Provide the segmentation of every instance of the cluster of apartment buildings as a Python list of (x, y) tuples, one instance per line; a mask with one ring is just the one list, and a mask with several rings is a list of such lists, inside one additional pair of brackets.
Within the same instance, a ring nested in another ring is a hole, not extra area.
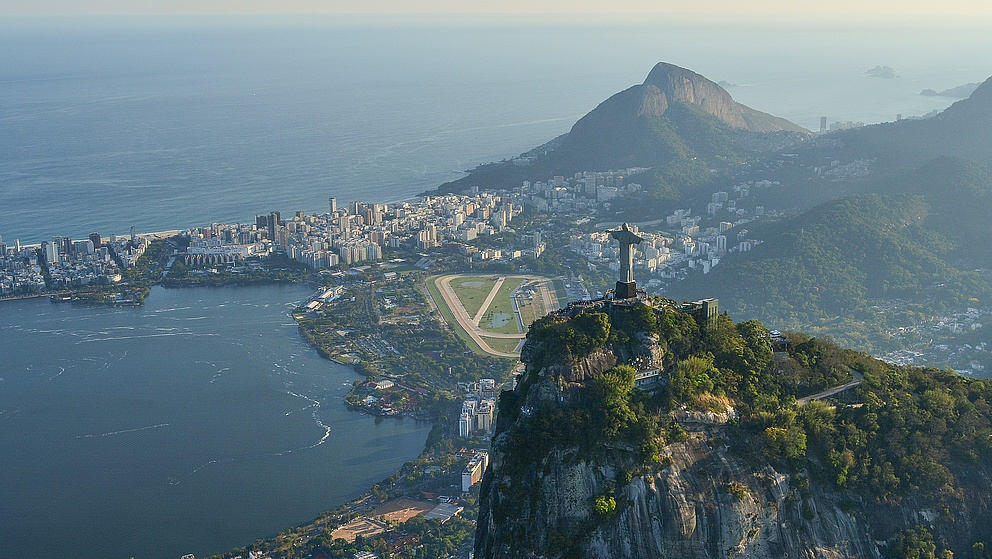
[(35, 250), (21, 245), (19, 241), (9, 246), (0, 238), (0, 296), (22, 293), (31, 293), (45, 290), (45, 283), (38, 257)]
[(40, 291), (45, 289), (44, 268), (48, 271), (50, 288), (57, 289), (80, 287), (90, 285), (108, 285), (120, 282), (122, 278), (121, 268), (131, 268), (149, 245), (148, 239), (138, 237), (132, 232), (130, 238), (118, 238), (102, 239), (99, 233), (91, 233), (87, 239), (75, 240), (70, 237), (56, 236), (40, 245), (22, 246), (17, 241), (12, 248), (0, 240), (0, 295), (24, 292)]
[[(525, 181), (514, 189), (491, 192), (473, 188), (465, 195), (425, 196), (416, 201), (387, 204), (353, 201), (339, 207), (336, 198), (330, 198), (327, 213), (309, 215), (301, 211), (288, 218), (276, 211), (255, 217), (253, 224), (216, 224), (184, 231), (190, 242), (184, 257), (187, 266), (239, 265), (249, 258), (280, 252), (315, 269), (380, 260), (386, 251), (403, 247), (423, 251), (454, 244), (462, 255), (474, 261), (510, 261), (524, 257), (539, 258), (546, 248), (543, 231), (521, 231), (514, 246), (496, 247), (472, 241), (504, 232), (527, 205), (539, 211), (588, 215), (620, 195), (641, 191), (641, 186), (628, 178), (646, 169), (633, 168), (606, 172), (587, 171), (536, 182)], [(760, 205), (750, 212), (739, 206), (752, 189), (764, 186), (763, 182), (738, 184), (730, 191), (714, 192), (705, 212), (709, 218), (724, 219), (718, 227), (700, 228), (701, 217), (681, 209), (666, 218), (667, 229), (661, 234), (638, 233), (646, 240), (635, 247), (636, 268), (663, 278), (681, 278), (695, 268), (707, 274), (727, 252), (751, 250), (758, 242), (738, 226), (765, 213)], [(149, 242), (134, 236), (101, 244), (98, 235), (89, 242), (58, 238), (40, 247), (57, 285), (71, 286), (120, 281), (119, 268), (132, 266)], [(32, 251), (15, 248), (13, 257), (9, 248), (0, 257), (0, 289), (5, 292), (39, 285), (41, 274)], [(617, 248), (605, 233), (570, 232), (571, 249), (592, 264), (617, 268)]]
[[(739, 224), (724, 220), (716, 226), (700, 228), (701, 216), (691, 216), (691, 211), (679, 209), (665, 219), (672, 232), (658, 234), (641, 231), (637, 226), (631, 226), (632, 231), (644, 240), (633, 247), (635, 269), (664, 278), (674, 278), (688, 270), (698, 269), (707, 274), (728, 252), (747, 251), (760, 244), (759, 240), (749, 238), (749, 232), (743, 228), (734, 234), (729, 231)], [(619, 246), (611, 241), (610, 234), (603, 231), (573, 235), (570, 240), (570, 249), (594, 265), (604, 265), (615, 271), (619, 271)]]
[[(474, 186), (466, 195), (425, 196), (415, 201), (387, 204), (353, 201), (339, 207), (336, 198), (330, 198), (327, 213), (308, 215), (301, 211), (288, 218), (277, 212), (256, 216), (254, 224), (216, 224), (187, 231), (191, 243), (185, 261), (195, 265), (236, 264), (251, 256), (280, 252), (315, 269), (380, 260), (384, 251), (401, 248), (425, 251), (443, 246), (456, 246), (461, 254), (472, 261), (510, 261), (524, 257), (539, 258), (546, 248), (544, 230), (520, 231), (514, 246), (496, 247), (474, 241), (503, 232), (527, 205), (539, 212), (588, 215), (608, 206), (617, 196), (638, 193), (642, 186), (628, 178), (646, 169), (632, 168), (605, 172), (583, 171), (570, 177), (556, 176), (547, 181), (525, 181), (511, 190), (481, 191)], [(760, 242), (738, 226), (765, 215), (764, 207), (743, 208), (752, 190), (777, 185), (771, 181), (742, 182), (727, 190), (714, 192), (704, 214), (711, 221), (719, 220), (719, 227), (702, 227), (703, 216), (679, 209), (662, 221), (662, 234), (637, 233), (647, 240), (635, 247), (636, 268), (659, 278), (681, 279), (695, 269), (707, 273), (728, 253), (750, 250)], [(604, 265), (617, 269), (617, 248), (606, 233), (585, 233), (570, 231), (571, 249), (593, 265)]]
[(257, 216), (252, 224), (213, 224), (208, 227), (190, 229), (186, 233), (191, 241), (186, 257), (187, 263), (197, 265), (236, 264), (253, 255), (264, 255), (277, 250), (315, 269), (378, 260), (383, 257), (383, 251), (403, 247), (419, 250), (429, 250), (450, 243), (458, 243), (464, 256), (476, 261), (509, 260), (525, 257), (539, 257), (546, 248), (540, 231), (525, 232), (518, 247), (480, 248), (466, 244), (481, 238), (502, 233), (528, 204), (540, 211), (590, 210), (622, 193), (638, 192), (642, 186), (625, 180), (628, 175), (645, 170), (637, 168), (618, 171), (577, 173), (572, 178), (557, 176), (546, 182), (523, 182), (520, 187), (497, 193), (473, 189), (466, 195), (425, 196), (417, 201), (383, 204), (355, 201), (339, 206), (335, 197), (329, 198), (328, 213), (308, 215), (299, 211), (287, 219), (277, 212)]
[[(523, 181), (522, 186), (512, 190), (511, 195), (515, 201), (541, 210), (554, 211), (565, 209), (582, 209), (596, 208), (620, 195), (637, 193), (642, 189), (640, 184), (628, 181), (629, 175), (645, 171), (642, 167), (616, 172), (582, 172), (569, 179), (558, 176), (548, 183)], [(703, 219), (699, 216), (692, 216), (690, 210), (680, 210), (665, 218), (672, 241), (680, 242), (684, 237), (693, 238), (713, 245), (729, 243), (727, 247), (717, 249), (732, 252), (737, 244), (737, 240), (720, 241), (717, 237), (729, 229), (766, 215), (766, 209), (761, 205), (755, 205), (750, 211), (744, 207), (751, 195), (751, 191), (781, 185), (778, 181), (759, 180), (742, 182), (725, 191), (714, 192), (706, 206), (706, 217), (724, 220), (718, 228), (710, 228), (700, 231), (697, 227)], [(636, 247), (640, 250), (647, 246), (659, 248), (655, 243), (646, 245), (642, 243)], [(651, 259), (657, 257), (649, 251), (643, 258)], [(571, 208), (566, 201), (575, 201)], [(699, 254), (694, 247), (689, 252)]]
[[(521, 213), (523, 209), (500, 196), (488, 193), (468, 195), (427, 196), (416, 202), (403, 202), (389, 205), (354, 201), (339, 207), (335, 198), (329, 198), (328, 213), (308, 215), (303, 211), (285, 219), (278, 211), (256, 216), (253, 224), (213, 224), (209, 227), (195, 228), (186, 232), (191, 241), (186, 259), (189, 264), (234, 264), (254, 255), (265, 255), (277, 250), (315, 269), (382, 259), (384, 249), (406, 247), (419, 250), (427, 250), (441, 246), (447, 242), (465, 242), (504, 231), (513, 218)], [(484, 259), (495, 255), (481, 253), (474, 258)], [(533, 250), (543, 250), (543, 244), (537, 242)]]
[(48, 268), (52, 288), (58, 288), (91, 285), (106, 285), (119, 282), (122, 278), (119, 266), (114, 259), (116, 253), (109, 243), (103, 243), (98, 234), (94, 233), (88, 240), (74, 240), (68, 237), (53, 237), (52, 241), (42, 243), (42, 254)]
[[(695, 268), (707, 274), (728, 252), (749, 251), (761, 242), (749, 237), (749, 231), (734, 228), (765, 215), (765, 208), (758, 204), (751, 211), (742, 207), (753, 188), (761, 188), (779, 184), (771, 181), (750, 181), (735, 185), (731, 190), (714, 192), (706, 208), (706, 217), (713, 219), (725, 219), (716, 227), (701, 227), (702, 216), (693, 216), (690, 210), (678, 210), (666, 217), (662, 225), (663, 233), (655, 234), (633, 229), (644, 241), (635, 246), (635, 268), (662, 278), (681, 278)], [(547, 183), (526, 181), (509, 194), (514, 200), (542, 211), (585, 211), (607, 205), (618, 195), (640, 192), (641, 185), (628, 180), (629, 176), (645, 169), (628, 169), (620, 172), (582, 172), (568, 178), (557, 176)], [(605, 232), (572, 233), (569, 240), (572, 251), (582, 256), (592, 265), (604, 265), (615, 271), (619, 270), (618, 247)]]
[(627, 181), (629, 176), (647, 170), (643, 168), (631, 168), (618, 171), (599, 172), (591, 171), (580, 172), (571, 177), (555, 176), (548, 182), (539, 181), (535, 182), (523, 181), (521, 186), (513, 189), (513, 195), (523, 203), (529, 205), (542, 212), (583, 212), (597, 208), (601, 204), (607, 204), (621, 194), (641, 192), (642, 188), (640, 184)]
[(496, 384), (494, 379), (482, 379), (477, 383), (471, 383), (468, 394), (463, 402), (459, 420), (459, 436), (465, 438), (479, 432), (491, 433), (496, 414)]

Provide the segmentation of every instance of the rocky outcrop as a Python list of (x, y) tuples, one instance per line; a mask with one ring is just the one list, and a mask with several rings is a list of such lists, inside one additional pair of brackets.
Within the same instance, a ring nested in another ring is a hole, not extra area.
[[(728, 92), (712, 81), (692, 71), (668, 63), (658, 63), (651, 71), (640, 88), (645, 91), (645, 96), (660, 96), (664, 101), (681, 102), (696, 105), (705, 112), (736, 128), (748, 128), (739, 104), (735, 102)], [(662, 116), (663, 111), (649, 116)], [(664, 102), (664, 107), (667, 108), (668, 103)]]
[(629, 335), (629, 341), (595, 349), (583, 357), (548, 361), (547, 353), (536, 336), (529, 338), (522, 354), (527, 368), (514, 393), (502, 400), (491, 452), (491, 464), (482, 481), (475, 550), (479, 559), (554, 558), (686, 558), (691, 559), (884, 558), (898, 530), (924, 525), (949, 549), (967, 550), (992, 529), (989, 498), (990, 466), (977, 464), (957, 474), (962, 476), (960, 496), (940, 503), (912, 493), (894, 501), (843, 489), (805, 469), (787, 472), (784, 460), (765, 462), (761, 453), (748, 451), (757, 443), (733, 423), (739, 419), (732, 406), (719, 412), (676, 407), (659, 426), (668, 442), (660, 451), (643, 453), (625, 438), (598, 439), (592, 444), (576, 434), (557, 436), (573, 427), (568, 422), (595, 408), (584, 395), (586, 383), (620, 363), (640, 363), (642, 368), (671, 365), (672, 358), (657, 335)]
[[(477, 558), (559, 557), (563, 556), (607, 558), (632, 557), (708, 559), (722, 557), (782, 558), (787, 557), (882, 557), (882, 551), (868, 532), (865, 524), (843, 510), (842, 498), (827, 494), (815, 494), (796, 487), (789, 476), (767, 466), (754, 468), (732, 454), (721, 441), (726, 426), (686, 423), (689, 440), (669, 445), (662, 460), (627, 480), (624, 475), (632, 465), (623, 449), (614, 449), (607, 460), (588, 460), (576, 449), (553, 451), (522, 478), (505, 475), (504, 455), (497, 451), (484, 483), (476, 543)], [(617, 513), (607, 521), (596, 517), (593, 504), (597, 496), (617, 493)]]
[(726, 90), (716, 83), (690, 70), (662, 62), (655, 66), (642, 84), (634, 86), (616, 95), (596, 109), (620, 115), (643, 117), (662, 117), (673, 104), (680, 103), (695, 106), (703, 112), (713, 116), (733, 128), (757, 132), (791, 131), (802, 132), (806, 130), (784, 119), (766, 114), (736, 102)]

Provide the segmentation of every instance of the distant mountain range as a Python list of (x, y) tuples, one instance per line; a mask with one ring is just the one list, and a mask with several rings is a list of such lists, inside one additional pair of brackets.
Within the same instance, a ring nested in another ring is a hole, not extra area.
[(918, 120), (905, 120), (843, 131), (832, 135), (843, 143), (843, 147), (834, 151), (835, 155), (842, 157), (876, 157), (883, 163), (886, 171), (917, 167), (938, 156), (956, 156), (984, 164), (992, 162), (992, 77), (982, 84), (966, 99), (956, 102), (950, 107), (933, 118)]
[[(709, 272), (672, 285), (668, 294), (675, 298), (719, 297), (723, 308), (739, 319), (758, 318), (775, 327), (827, 332), (863, 348), (871, 347), (872, 308), (896, 299), (926, 315), (969, 305), (992, 304), (992, 276), (976, 269), (992, 269), (992, 229), (986, 225), (992, 209), (992, 78), (976, 87), (971, 95), (934, 117), (879, 124), (816, 136), (789, 121), (738, 104), (725, 89), (703, 76), (670, 64), (658, 63), (643, 82), (609, 98), (577, 122), (569, 133), (531, 154), (530, 166), (522, 167), (506, 162), (482, 166), (464, 179), (443, 187), (454, 191), (471, 185), (515, 187), (523, 180), (538, 180), (579, 171), (650, 167), (636, 178), (645, 188), (637, 197), (618, 198), (613, 204), (616, 219), (645, 220), (666, 215), (676, 208), (693, 206), (697, 214), (712, 192), (727, 189), (739, 181), (775, 179), (782, 185), (756, 194), (752, 203), (792, 211), (788, 219), (764, 220), (748, 225), (751, 236), (765, 241), (752, 251), (729, 255)], [(816, 169), (856, 163), (868, 170), (862, 174), (827, 178)]]
[(805, 196), (810, 200), (839, 197), (812, 207), (793, 218), (768, 222), (752, 228), (752, 235), (767, 241), (753, 250), (733, 257), (707, 275), (675, 286), (672, 294), (678, 297), (719, 296), (724, 307), (739, 317), (756, 317), (782, 328), (816, 328), (865, 347), (875, 345), (869, 334), (856, 331), (879, 314), (869, 308), (894, 299), (914, 306), (925, 315), (992, 303), (992, 276), (979, 270), (992, 268), (992, 233), (987, 224), (992, 212), (992, 79), (933, 119), (894, 122), (850, 130), (827, 136), (834, 141), (798, 149), (802, 162), (871, 160), (872, 171), (866, 176), (830, 183), (815, 181), (793, 186), (792, 200)]

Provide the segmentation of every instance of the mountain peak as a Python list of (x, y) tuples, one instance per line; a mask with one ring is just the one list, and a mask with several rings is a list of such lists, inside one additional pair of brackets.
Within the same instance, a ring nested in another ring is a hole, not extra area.
[[(713, 83), (702, 75), (676, 65), (664, 62), (658, 62), (652, 69), (643, 83), (646, 85), (654, 85), (665, 90), (665, 84), (676, 83), (685, 80)], [(719, 86), (714, 83), (713, 85)]]
[(741, 129), (749, 128), (740, 106), (736, 103), (728, 92), (714, 82), (692, 71), (669, 63), (659, 62), (650, 72), (640, 88), (644, 97), (641, 113), (648, 116), (660, 116), (672, 104), (679, 102), (694, 105), (731, 126)]
[(805, 130), (783, 119), (776, 118), (738, 103), (732, 97), (724, 88), (711, 80), (693, 71), (665, 62), (659, 62), (652, 69), (643, 83), (630, 89), (639, 91), (641, 98), (637, 115), (654, 117), (663, 115), (672, 104), (681, 103), (695, 106), (734, 128), (762, 132), (784, 130), (801, 131)]

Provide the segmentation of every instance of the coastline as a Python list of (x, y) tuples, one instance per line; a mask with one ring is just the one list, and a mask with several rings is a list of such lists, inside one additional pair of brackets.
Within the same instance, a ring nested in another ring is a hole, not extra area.
[[(190, 229), (178, 229), (174, 230), (169, 230), (141, 233), (135, 233), (135, 238), (145, 238), (149, 240), (163, 240), (182, 233)], [(22, 249), (40, 249), (43, 243), (39, 242), (40, 243), (21, 244)], [(131, 233), (126, 233), (122, 234), (116, 234), (110, 235), (116, 237), (129, 237)]]
[[(384, 421), (350, 412), (340, 399), (353, 381), (363, 378), (350, 367), (340, 367), (319, 358), (299, 337), (287, 315), (293, 304), (310, 293), (307, 286), (299, 284), (245, 289), (182, 290), (155, 288), (144, 309), (110, 309), (32, 301), (0, 307), (5, 342), (18, 349), (5, 357), (0, 414), (11, 449), (3, 464), (12, 466), (7, 485), (24, 477), (17, 490), (5, 495), (3, 510), (21, 517), (0, 530), (4, 550), (23, 549), (14, 556), (37, 556), (38, 540), (60, 547), (90, 531), (76, 549), (81, 555), (168, 558), (192, 551), (200, 558), (273, 537), (285, 529), (308, 521), (362, 494), (422, 453), (431, 424), (411, 421)], [(67, 524), (55, 538), (43, 538), (28, 519), (73, 484), (85, 480), (77, 495), (106, 496), (114, 505), (70, 498), (51, 517)], [(59, 462), (73, 467), (70, 475), (60, 475), (36, 500), (29, 497), (53, 471), (42, 451), (59, 442)], [(198, 527), (215, 517), (226, 518), (224, 533), (204, 534)], [(117, 543), (101, 541), (101, 526), (114, 525)], [(62, 409), (77, 410), (86, 420), (61, 422)], [(113, 474), (119, 463), (132, 464), (123, 480)], [(38, 404), (45, 401), (37, 422), (25, 412)], [(54, 396), (71, 395), (64, 407), (51, 405)], [(318, 419), (333, 429), (329, 439), (317, 447), (325, 432)], [(122, 401), (142, 401), (151, 405), (116, 406)], [(109, 520), (126, 510), (130, 512), (116, 525)], [(111, 449), (103, 458), (88, 454), (99, 449)], [(177, 487), (165, 483), (169, 476), (182, 481)], [(167, 459), (150, 461), (144, 458), (161, 453)], [(166, 423), (171, 425), (140, 431), (131, 430)], [(264, 511), (247, 505), (265, 501)], [(154, 495), (155, 507), (148, 507), (148, 495)], [(158, 525), (144, 529), (146, 519)], [(87, 519), (78, 513), (91, 508)]]
[[(384, 479), (365, 488), (359, 497), (346, 501), (336, 509), (372, 515), (389, 501), (402, 498), (425, 499), (424, 495), (443, 494), (453, 483), (436, 486), (439, 469), (446, 475), (461, 475), (461, 465), (448, 472), (452, 462), (464, 461), (464, 447), (488, 448), (488, 439), (458, 436), (457, 410), (465, 393), (462, 381), (490, 376), (503, 379), (512, 367), (503, 360), (465, 355), (466, 345), (438, 314), (424, 284), (423, 273), (408, 264), (383, 263), (372, 270), (359, 266), (360, 275), (337, 280), (343, 285), (368, 292), (359, 296), (361, 314), (349, 317), (341, 328), (348, 330), (372, 328), (366, 334), (372, 345), (342, 334), (340, 342), (349, 346), (328, 346), (320, 340), (304, 334), (303, 322), (294, 315), (301, 336), (315, 355), (343, 365), (366, 380), (356, 383), (348, 393), (361, 392), (363, 398), (374, 390), (377, 398), (390, 403), (391, 407), (341, 397), (348, 411), (373, 416), (377, 426), (381, 418), (411, 419), (430, 428), (431, 432), (416, 458), (405, 463)], [(245, 286), (266, 285), (288, 273), (297, 281), (305, 280), (313, 286), (328, 279), (300, 269), (285, 270), (281, 261), (249, 274), (221, 272), (207, 275), (169, 277), (169, 282), (164, 281), (175, 257), (166, 240), (191, 230), (167, 230), (134, 234), (138, 238), (154, 242), (136, 265), (125, 272), (124, 282), (115, 285), (108, 291), (142, 289), (147, 294), (151, 285), (166, 287)], [(72, 293), (71, 301), (110, 304), (103, 287), (99, 287), (93, 300), (85, 300), (89, 288), (75, 289), (21, 295), (10, 299), (39, 298)], [(385, 287), (389, 296), (402, 303), (395, 315), (379, 308), (374, 302), (382, 291), (369, 286)], [(443, 532), (459, 533), (454, 539), (464, 544), (470, 515), (442, 527)], [(336, 516), (345, 523), (345, 516), (326, 510), (305, 526), (327, 525), (329, 519)], [(388, 380), (396, 386), (384, 392), (368, 386), (372, 379)], [(280, 536), (269, 535), (252, 545), (278, 547)], [(411, 330), (411, 316), (414, 330), (410, 340), (401, 340), (394, 329)], [(425, 476), (429, 480), (412, 486), (406, 480)], [(360, 359), (338, 355), (343, 348)], [(390, 277), (384, 271), (398, 268), (402, 269)], [(380, 343), (390, 350), (376, 354)], [(235, 556), (239, 553), (224, 553), (216, 557)], [(309, 541), (315, 531), (303, 537)], [(421, 471), (412, 468), (426, 468), (428, 475)], [(494, 370), (495, 361), (504, 361)], [(347, 306), (348, 299), (337, 303)]]
[(0, 302), (41, 298), (70, 294), (72, 291), (62, 291), (60, 292), (51, 292), (31, 294), (25, 294), (10, 296), (4, 296), (0, 297)]

